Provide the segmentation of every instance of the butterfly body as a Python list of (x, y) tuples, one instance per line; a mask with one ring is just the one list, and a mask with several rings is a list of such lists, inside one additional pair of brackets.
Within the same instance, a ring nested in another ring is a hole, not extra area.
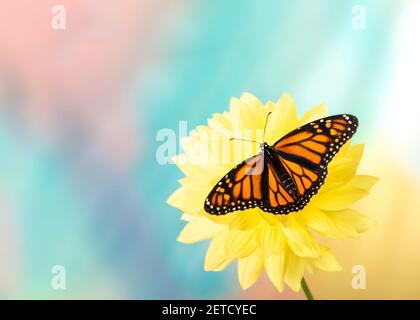
[[(261, 153), (265, 160), (266, 161), (276, 167), (278, 172), (279, 172), (279, 176), (280, 180), (284, 182), (284, 187), (289, 194), (291, 194), (294, 198), (298, 197), (297, 193), (297, 189), (293, 182), (292, 178), (288, 175), (286, 170), (283, 165), (279, 160), (279, 156), (278, 152), (272, 147), (266, 143), (261, 144), (262, 153)], [(269, 181), (264, 181), (268, 183), (262, 185), (267, 186)], [(268, 170), (266, 166), (265, 166), (264, 170)], [(269, 179), (264, 179), (267, 180)]]
[(324, 182), (327, 174), (327, 165), (345, 142), (355, 133), (358, 123), (357, 117), (349, 115), (336, 115), (311, 122), (290, 132), (271, 146), (264, 142), (260, 146), (261, 152), (237, 165), (222, 178), (214, 187), (206, 199), (204, 205), (205, 211), (211, 214), (220, 215), (239, 210), (245, 210), (257, 207), (266, 212), (274, 214), (287, 214), (301, 210), (318, 191)]

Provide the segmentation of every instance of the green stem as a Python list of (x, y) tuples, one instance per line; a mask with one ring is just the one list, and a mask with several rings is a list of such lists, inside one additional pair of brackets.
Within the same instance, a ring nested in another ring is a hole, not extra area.
[(307, 299), (308, 300), (314, 300), (314, 298), (304, 278), (302, 278), (301, 283), (301, 285)]

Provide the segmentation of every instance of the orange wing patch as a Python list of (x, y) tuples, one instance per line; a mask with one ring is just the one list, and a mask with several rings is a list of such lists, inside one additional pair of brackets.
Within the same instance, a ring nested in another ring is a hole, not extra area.
[(313, 141), (320, 142), (329, 142), (331, 139), (326, 135), (320, 134), (313, 136)]
[(300, 144), (303, 146), (309, 149), (318, 153), (324, 153), (327, 149), (327, 147), (323, 144), (310, 140), (306, 141), (304, 141)]

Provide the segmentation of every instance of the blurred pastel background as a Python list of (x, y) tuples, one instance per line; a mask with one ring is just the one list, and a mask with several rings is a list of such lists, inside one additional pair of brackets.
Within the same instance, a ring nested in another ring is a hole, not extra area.
[[(353, 113), (359, 117), (361, 125), (355, 141), (367, 144), (360, 172), (378, 176), (381, 180), (370, 196), (355, 206), (379, 222), (377, 226), (359, 239), (330, 242), (344, 270), (336, 273), (321, 272), (307, 279), (315, 296), (321, 299), (420, 298), (420, 217), (419, 200), (420, 128), (419, 124), (420, 46), (417, 39), (420, 28), (420, 2), (415, 0), (351, 1), (316, 0), (296, 1), (111, 0), (0, 0), (0, 298), (7, 299), (88, 299), (244, 298), (301, 299), (304, 294), (289, 291), (279, 294), (264, 276), (248, 291), (240, 291), (234, 265), (220, 273), (204, 273), (203, 262), (207, 243), (187, 246), (174, 241), (184, 223), (179, 220), (181, 213), (166, 204), (167, 197), (176, 189), (181, 173), (174, 165), (159, 165), (156, 160), (156, 133), (165, 127), (177, 131), (179, 120), (187, 120), (190, 131), (213, 114), (227, 109), (230, 97), (249, 91), (264, 101), (275, 100), (285, 91), (293, 95), (300, 113), (320, 102), (328, 103), (330, 113)], [(354, 290), (351, 285), (353, 265), (365, 265), (367, 275), (366, 290)], [(63, 5), (66, 11), (66, 30), (56, 30), (51, 27), (52, 6)], [(63, 265), (66, 270), (66, 290), (54, 290), (51, 285), (53, 265)], [(366, 11), (366, 29), (355, 29), (352, 25), (354, 5), (361, 5)]]

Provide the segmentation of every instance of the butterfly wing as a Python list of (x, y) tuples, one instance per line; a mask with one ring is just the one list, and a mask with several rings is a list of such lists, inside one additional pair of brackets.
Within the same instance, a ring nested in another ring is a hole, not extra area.
[(205, 201), (204, 208), (207, 213), (218, 215), (223, 215), (230, 212), (238, 210), (244, 210), (256, 207), (260, 204), (263, 198), (263, 190), (261, 189), (264, 170), (264, 157), (261, 153), (242, 162), (225, 175), (215, 186), (209, 194)]
[(318, 190), (325, 180), (327, 172), (327, 165), (345, 142), (351, 138), (357, 129), (358, 121), (356, 117), (349, 115), (337, 115), (314, 121), (299, 128), (289, 133), (274, 144), (272, 148), (275, 152), (278, 164), (277, 168), (282, 166), (293, 181), (293, 185), (290, 191), (297, 194), (298, 200), (294, 208), (294, 211), (300, 210)]

